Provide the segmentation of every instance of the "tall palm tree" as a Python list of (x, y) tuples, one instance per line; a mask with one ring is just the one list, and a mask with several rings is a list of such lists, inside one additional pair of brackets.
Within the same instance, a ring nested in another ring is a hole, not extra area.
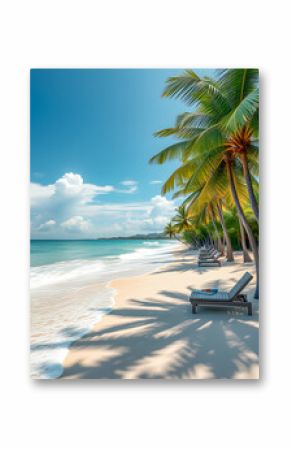
[(257, 280), (256, 285), (255, 298), (259, 298), (259, 259), (258, 248), (253, 232), (242, 207), (239, 199), (235, 183), (232, 165), (231, 162), (230, 155), (226, 154), (225, 160), (231, 191), (239, 217), (241, 220), (242, 224), (246, 231), (248, 235), (249, 241), (252, 249), (255, 262), (256, 270), (256, 274)]
[[(259, 293), (259, 284), (258, 279), (259, 265), (258, 248), (250, 225), (243, 210), (236, 186), (234, 169), (240, 166), (242, 167), (250, 202), (255, 216), (258, 221), (258, 209), (253, 186), (253, 178), (248, 167), (252, 164), (258, 166), (256, 141), (258, 136), (258, 109), (259, 105), (258, 76), (258, 71), (254, 69), (247, 70), (236, 69), (221, 71), (217, 79), (201, 78), (191, 70), (187, 70), (180, 76), (169, 78), (167, 87), (164, 92), (164, 96), (174, 96), (182, 98), (189, 104), (196, 107), (194, 112), (186, 113), (177, 118), (175, 127), (160, 131), (157, 135), (163, 137), (172, 134), (184, 140), (167, 148), (152, 158), (151, 162), (162, 163), (168, 159), (180, 158), (183, 169), (183, 174), (192, 172), (191, 181), (196, 182), (196, 178), (205, 180), (214, 174), (221, 164), (225, 165), (229, 186), (238, 214), (247, 233), (252, 248), (256, 266), (257, 278), (256, 298)], [(192, 170), (198, 159), (199, 163), (198, 169)], [(173, 186), (175, 181), (172, 179)]]
[[(242, 164), (250, 201), (257, 220), (259, 216), (258, 205), (254, 192), (252, 178), (249, 167), (249, 155), (258, 157), (257, 139), (258, 135), (259, 94), (258, 83), (258, 69), (230, 69), (220, 71), (216, 81), (207, 77), (201, 78), (191, 70), (187, 70), (179, 76), (169, 78), (162, 96), (178, 97), (184, 99), (191, 106), (199, 106), (195, 112), (184, 114), (178, 118), (175, 128), (164, 130), (162, 135), (174, 134), (180, 138), (207, 141), (213, 145), (215, 140), (223, 144), (224, 148), (235, 157), (239, 158)], [(222, 131), (222, 138), (216, 131)]]

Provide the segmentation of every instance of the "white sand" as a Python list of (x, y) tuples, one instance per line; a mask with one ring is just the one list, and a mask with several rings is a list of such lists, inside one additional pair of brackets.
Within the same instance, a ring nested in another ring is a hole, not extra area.
[(114, 281), (111, 284), (117, 291), (114, 309), (98, 323), (91, 332), (74, 343), (71, 347), (64, 364), (65, 368), (62, 378), (71, 379), (87, 378), (156, 379), (164, 378), (169, 379), (258, 379), (259, 375), (258, 346), (259, 328), (258, 301), (253, 299), (254, 287), (253, 281), (245, 291), (253, 304), (253, 316), (248, 317), (245, 309), (199, 308), (197, 315), (192, 315), (188, 298), (191, 288), (217, 287), (222, 290), (229, 288), (240, 278), (245, 271), (254, 272), (253, 264), (242, 264), (241, 254), (237, 255), (235, 263), (227, 263), (224, 259), (222, 267), (206, 267), (198, 268), (192, 252), (181, 250), (175, 252), (176, 258), (157, 271), (146, 275)]

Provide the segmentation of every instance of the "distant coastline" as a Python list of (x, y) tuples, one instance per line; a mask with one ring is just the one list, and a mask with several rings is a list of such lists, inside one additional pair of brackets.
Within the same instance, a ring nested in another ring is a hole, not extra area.
[(40, 241), (44, 240), (51, 241), (55, 241), (59, 240), (64, 241), (100, 241), (109, 240), (107, 241), (114, 240), (157, 240), (155, 239), (161, 240), (159, 239), (166, 240), (170, 240), (170, 238), (163, 233), (150, 233), (148, 234), (138, 234), (131, 236), (127, 236), (105, 237), (94, 238), (78, 239), (80, 238), (74, 239), (30, 239), (33, 241)]

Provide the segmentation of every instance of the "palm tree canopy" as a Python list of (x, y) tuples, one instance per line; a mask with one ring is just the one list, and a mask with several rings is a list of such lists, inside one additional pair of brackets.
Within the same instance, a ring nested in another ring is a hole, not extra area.
[[(258, 69), (232, 69), (217, 71), (217, 76), (215, 80), (208, 78), (201, 78), (193, 70), (187, 70), (179, 76), (169, 78), (162, 96), (168, 96), (181, 98), (189, 105), (195, 107), (194, 111), (185, 113), (178, 116), (174, 127), (159, 131), (155, 134), (160, 137), (174, 135), (181, 141), (166, 148), (151, 158), (150, 162), (161, 164), (168, 160), (175, 159), (180, 160), (181, 164), (166, 181), (162, 188), (162, 195), (176, 190), (174, 197), (191, 195), (196, 203), (198, 195), (200, 203), (214, 192), (220, 197), (225, 197), (231, 206), (233, 203), (226, 174), (224, 158), (226, 151), (230, 155), (235, 173), (236, 187), (243, 205), (247, 204), (247, 188), (243, 178), (243, 170), (239, 157), (240, 151), (247, 151), (248, 166), (252, 176), (253, 191), (257, 194), (258, 188), (258, 112), (259, 104)], [(185, 204), (189, 202), (187, 197)]]

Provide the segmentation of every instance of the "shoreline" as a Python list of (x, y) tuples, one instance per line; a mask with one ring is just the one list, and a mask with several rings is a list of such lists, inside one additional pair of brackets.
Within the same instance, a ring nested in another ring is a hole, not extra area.
[[(67, 316), (59, 307), (59, 296), (55, 295), (49, 299), (49, 308), (43, 306), (43, 302), (47, 303), (47, 286), (43, 289), (38, 290), (32, 316), (32, 323), (35, 322), (31, 330), (31, 375), (32, 379), (55, 379), (61, 377), (64, 367), (64, 361), (73, 343), (90, 333), (95, 326), (113, 309), (118, 291), (110, 283), (120, 279), (127, 279), (157, 271), (158, 267), (152, 271), (152, 264), (147, 266), (148, 261), (145, 255), (143, 264), (142, 258), (137, 260), (138, 265), (137, 268), (142, 272), (137, 274), (123, 272), (115, 273), (116, 277), (112, 279), (103, 281), (93, 281), (85, 282), (83, 286), (78, 286), (75, 291), (68, 291), (63, 301), (78, 304), (81, 308), (82, 299), (86, 298), (85, 303), (88, 306), (82, 308), (79, 319), (73, 322), (69, 321)], [(56, 324), (58, 332), (44, 338), (41, 336), (46, 329), (41, 326), (39, 327), (38, 322), (48, 321), (52, 322), (54, 314), (59, 315), (61, 312), (63, 323), (67, 321), (66, 325), (59, 328), (60, 324)], [(171, 256), (177, 252), (183, 250), (184, 245), (176, 242), (176, 246), (171, 249), (167, 256)], [(160, 262), (159, 268), (167, 264), (167, 260)], [(85, 322), (82, 318), (82, 314), (86, 316)], [(92, 298), (90, 307), (88, 307), (90, 298)], [(65, 284), (60, 288), (63, 290)]]
[[(129, 379), (157, 379), (161, 378), (172, 379), (214, 379), (218, 378), (251, 379), (258, 379), (258, 301), (253, 300), (254, 316), (249, 319), (243, 312), (226, 309), (215, 309), (205, 308), (195, 317), (191, 316), (188, 295), (190, 288), (201, 288), (220, 285), (221, 289), (230, 287), (243, 271), (253, 271), (253, 263), (241, 265), (241, 256), (237, 254), (235, 263), (223, 262), (222, 268), (197, 268), (193, 250), (188, 255), (188, 247), (181, 250), (179, 246), (174, 252), (174, 259), (152, 271), (145, 274), (128, 277), (121, 277), (108, 282), (107, 287), (115, 290), (113, 307), (110, 312), (104, 315), (93, 327), (90, 332), (72, 343), (63, 364), (64, 370), (60, 379), (106, 379), (110, 378)], [(252, 282), (248, 290), (250, 301), (253, 295), (254, 287)], [(229, 347), (239, 348), (229, 352)], [(204, 338), (203, 333), (209, 333), (208, 337)]]

